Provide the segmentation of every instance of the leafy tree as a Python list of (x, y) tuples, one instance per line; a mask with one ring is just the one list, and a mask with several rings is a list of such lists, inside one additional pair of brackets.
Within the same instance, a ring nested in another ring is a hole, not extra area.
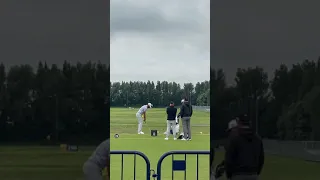
[(185, 83), (181, 89), (181, 85), (175, 82), (159, 81), (155, 82), (147, 81), (149, 82), (131, 81), (129, 82), (112, 82), (110, 88), (111, 106), (124, 107), (131, 107), (140, 106), (148, 102), (152, 102), (155, 107), (164, 107), (168, 105), (172, 101), (179, 105), (182, 98), (189, 98), (189, 99), (193, 105), (209, 105), (210, 85), (210, 81), (199, 82), (196, 90), (192, 83)]
[(109, 114), (108, 110), (109, 106), (108, 100), (110, 83), (109, 80), (109, 67), (99, 62), (98, 63), (88, 62), (83, 64), (79, 63), (73, 65), (65, 61), (61, 69), (54, 63), (50, 67), (44, 62), (39, 62), (36, 71), (29, 65), (20, 65), (12, 66), (6, 73), (4, 64), (0, 64), (0, 141), (5, 142), (5, 141), (46, 142), (46, 136), (51, 136), (52, 142), (75, 142), (84, 143), (88, 142), (95, 143), (109, 136), (108, 130), (109, 124)]
[(217, 70), (211, 69), (211, 124), (215, 125), (212, 132), (215, 137), (224, 137), (224, 132), (218, 129), (226, 128), (227, 123), (231, 120), (232, 116), (242, 112), (248, 114), (253, 126), (262, 137), (274, 139), (297, 140), (320, 140), (320, 111), (319, 107), (320, 97), (320, 57), (317, 61), (305, 60), (301, 63), (294, 64), (289, 69), (286, 65), (282, 64), (275, 70), (273, 79), (268, 80), (268, 74), (260, 67), (242, 69), (238, 69), (235, 79), (235, 85), (231, 86), (226, 86), (222, 70)]

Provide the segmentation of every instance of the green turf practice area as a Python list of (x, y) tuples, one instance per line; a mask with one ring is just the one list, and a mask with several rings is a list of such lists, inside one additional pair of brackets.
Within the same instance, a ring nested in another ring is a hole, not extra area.
[[(151, 163), (151, 169), (156, 169), (156, 164), (161, 155), (168, 151), (175, 150), (209, 150), (209, 112), (195, 111), (192, 120), (192, 126), (193, 134), (192, 141), (188, 142), (179, 140), (174, 141), (171, 136), (168, 141), (164, 140), (164, 133), (166, 126), (166, 114), (164, 108), (159, 109), (155, 108), (147, 111), (147, 124), (143, 126), (144, 135), (137, 135), (137, 120), (135, 116), (137, 109), (121, 108), (111, 108), (111, 150), (136, 150), (145, 153), (148, 157)], [(61, 150), (59, 146), (53, 147), (29, 146), (0, 146), (0, 180), (84, 180), (82, 170), (83, 164), (91, 154), (95, 147), (87, 147), (79, 146), (79, 152), (66, 152)], [(285, 179), (296, 180), (316, 180), (320, 179), (320, 163), (308, 162), (303, 160), (267, 155), (265, 165), (260, 180), (281, 180)], [(117, 155), (111, 155), (111, 180), (121, 180), (121, 156)], [(200, 171), (199, 180), (208, 180), (209, 172), (209, 158), (206, 154), (199, 156)], [(196, 180), (196, 155), (187, 155), (187, 180)], [(133, 156), (125, 155), (124, 162), (124, 180), (133, 180), (133, 165), (134, 161)], [(162, 180), (171, 180), (171, 157), (169, 156), (163, 161)], [(144, 161), (137, 156), (137, 161), (136, 174), (137, 180), (145, 180), (146, 178)], [(184, 175), (183, 172), (177, 172), (173, 175), (175, 180), (183, 180)], [(223, 152), (217, 152), (215, 163), (220, 163), (223, 157)], [(151, 137), (149, 129), (154, 129), (159, 131), (158, 137)], [(183, 155), (177, 155), (174, 159), (184, 159)], [(112, 136), (117, 133), (121, 136), (117, 139)]]
[[(312, 180), (316, 180), (320, 179), (320, 163), (310, 162), (305, 161), (303, 160), (292, 158), (288, 158), (276, 156), (267, 155), (265, 161), (265, 165), (263, 169), (262, 174), (259, 180)], [(223, 157), (223, 153), (219, 151), (216, 155), (216, 159), (215, 163), (219, 163), (221, 162)], [(226, 178), (222, 178), (221, 180), (227, 180)]]
[[(210, 146), (209, 143), (209, 113), (206, 112), (196, 111), (192, 120), (193, 139), (191, 142), (179, 141), (174, 141), (172, 138), (167, 141), (164, 140), (164, 136), (166, 115), (164, 108), (147, 110), (147, 125), (149, 126), (144, 125), (143, 130), (146, 134), (142, 135), (137, 135), (137, 121), (135, 115), (138, 109), (114, 108), (111, 111), (111, 133), (110, 137), (117, 133), (121, 136), (118, 138), (111, 138), (111, 150), (136, 150), (145, 153), (148, 157), (151, 163), (151, 169), (155, 169), (157, 161), (162, 154), (168, 151), (175, 150), (208, 150)], [(313, 180), (320, 179), (320, 163), (309, 162), (298, 159), (267, 155), (262, 175), (260, 180), (281, 180), (285, 179), (296, 180)], [(111, 179), (120, 179), (121, 165), (121, 157), (118, 155), (112, 155), (111, 164)], [(196, 176), (196, 159), (193, 155), (189, 155), (187, 161), (187, 180), (194, 180)], [(124, 179), (133, 179), (133, 156), (126, 155), (124, 159)], [(207, 180), (209, 171), (208, 165), (209, 157), (204, 155), (200, 159), (200, 173), (199, 180)], [(168, 157), (163, 163), (162, 180), (171, 180), (171, 157)], [(141, 158), (137, 158), (137, 179), (145, 180), (145, 166), (144, 162)], [(215, 163), (220, 163), (223, 157), (223, 152), (217, 152)], [(176, 172), (173, 179), (184, 179), (183, 172)], [(151, 137), (150, 133), (150, 129), (154, 129), (159, 131), (158, 137)], [(184, 159), (184, 156), (176, 156), (175, 159)]]
[[(147, 111), (147, 121), (143, 128), (144, 135), (137, 135), (137, 122), (136, 113), (139, 109), (119, 108), (111, 108), (111, 119), (110, 126), (111, 132), (110, 137), (113, 137), (116, 133), (121, 136), (118, 138), (111, 138), (111, 150), (136, 150), (145, 153), (151, 162), (151, 169), (156, 169), (157, 163), (160, 156), (166, 152), (174, 150), (209, 150), (210, 146), (209, 142), (210, 138), (209, 133), (210, 129), (209, 124), (209, 112), (195, 111), (191, 120), (192, 132), (192, 141), (184, 141), (178, 140), (174, 141), (172, 135), (166, 142), (164, 133), (166, 129), (166, 112), (165, 108), (152, 108)], [(209, 155), (199, 155), (199, 180), (208, 180), (209, 176)], [(111, 179), (116, 180), (121, 180), (121, 155), (111, 155)], [(132, 155), (124, 155), (124, 179), (126, 180), (133, 179), (134, 171), (133, 165), (134, 163), (134, 159)], [(187, 179), (193, 180), (196, 179), (196, 155), (187, 155)], [(162, 180), (172, 180), (171, 167), (171, 156), (169, 156), (163, 161), (162, 170)], [(137, 180), (146, 180), (146, 167), (142, 158), (137, 158), (136, 175)], [(174, 172), (174, 179), (184, 179), (184, 172)], [(155, 130), (159, 131), (158, 136), (154, 137), (151, 136), (150, 130)], [(179, 159), (183, 160), (185, 155), (175, 155), (174, 159), (179, 160)]]
[(49, 147), (27, 146), (15, 146), (7, 147), (0, 147), (0, 179), (3, 180), (84, 180), (83, 176), (82, 167), (83, 164), (91, 154), (95, 147), (83, 147), (77, 152), (65, 152), (60, 149), (60, 147)]

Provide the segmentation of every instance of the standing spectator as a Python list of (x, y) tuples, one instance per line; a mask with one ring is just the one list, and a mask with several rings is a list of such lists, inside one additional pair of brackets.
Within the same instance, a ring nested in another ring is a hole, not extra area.
[(225, 160), (225, 165), (226, 175), (228, 179), (233, 180), (257, 180), (262, 170), (264, 163), (264, 150), (262, 141), (260, 137), (255, 134), (250, 126), (250, 123), (246, 115), (242, 115), (237, 118), (237, 124), (236, 131), (229, 136), (229, 141), (226, 145)]
[[(218, 164), (214, 172), (214, 169), (213, 169), (215, 180), (217, 180), (221, 177), (222, 177), (225, 172), (225, 160), (224, 160), (219, 164)], [(228, 135), (228, 139), (230, 138), (236, 134), (237, 132), (237, 128), (236, 128), (238, 124), (235, 118), (234, 120), (232, 120), (228, 123), (228, 127), (227, 131)], [(228, 140), (227, 140), (225, 144), (224, 145), (225, 149), (227, 148), (228, 144)], [(212, 165), (211, 167), (213, 167)]]
[(184, 137), (180, 140), (191, 140), (192, 136), (191, 135), (191, 128), (190, 123), (191, 125), (191, 119), (193, 112), (192, 105), (190, 105), (187, 98), (185, 98), (180, 109), (180, 111), (179, 115), (181, 116), (182, 120), (183, 129)]
[(176, 126), (176, 122), (177, 116), (176, 118), (177, 112), (177, 108), (174, 107), (174, 102), (170, 102), (170, 106), (169, 107), (168, 106), (166, 110), (167, 116), (167, 125), (166, 136), (165, 140), (168, 140), (168, 138), (170, 134), (170, 130), (172, 130), (172, 133), (174, 137), (174, 140), (177, 140), (176, 135), (177, 134), (176, 129), (177, 131)]

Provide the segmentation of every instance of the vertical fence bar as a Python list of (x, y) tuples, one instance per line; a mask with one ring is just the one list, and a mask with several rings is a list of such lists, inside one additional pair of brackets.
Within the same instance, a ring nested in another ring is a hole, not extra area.
[(134, 154), (134, 180), (136, 180), (136, 154)]
[[(172, 174), (172, 180), (174, 180), (174, 172), (173, 168), (171, 168)], [(174, 154), (172, 154), (172, 165), (174, 161)]]
[(197, 165), (196, 176), (197, 180), (199, 179), (199, 154), (197, 154), (196, 158), (197, 156)]
[[(186, 172), (187, 172), (186, 168), (184, 171), (184, 180), (186, 180), (187, 176)], [(187, 162), (187, 154), (184, 154), (184, 158), (186, 164)]]
[(124, 154), (121, 154), (121, 180), (123, 180), (123, 176), (124, 162)]

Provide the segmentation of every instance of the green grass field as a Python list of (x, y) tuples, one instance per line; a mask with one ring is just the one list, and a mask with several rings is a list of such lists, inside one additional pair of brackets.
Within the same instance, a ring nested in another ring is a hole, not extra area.
[(0, 179), (3, 180), (72, 180), (83, 180), (82, 165), (87, 159), (93, 151), (94, 147), (90, 148), (83, 148), (78, 152), (63, 152), (59, 147), (55, 147), (21, 146), (17, 146), (15, 147), (11, 146), (9, 147), (0, 147)]
[[(111, 138), (111, 150), (135, 150), (140, 151), (147, 155), (151, 163), (151, 169), (156, 169), (156, 164), (161, 155), (168, 151), (177, 150), (209, 150), (210, 146), (209, 139), (210, 141), (209, 133), (210, 129), (209, 124), (209, 113), (205, 112), (194, 112), (194, 115), (192, 119), (192, 141), (184, 141), (178, 140), (174, 141), (172, 135), (168, 141), (164, 140), (165, 136), (164, 134), (166, 127), (166, 113), (164, 108), (157, 108), (149, 109), (147, 113), (147, 123), (143, 126), (144, 135), (137, 135), (137, 120), (135, 115), (138, 109), (114, 108), (111, 111), (111, 122), (110, 126), (111, 132), (110, 137), (113, 137), (115, 133), (119, 134), (120, 138)], [(121, 179), (121, 156), (117, 155), (111, 155), (111, 179)], [(208, 180), (209, 176), (209, 155), (201, 155), (199, 158), (200, 169), (199, 180)], [(193, 180), (196, 179), (196, 155), (188, 155), (187, 158), (187, 179)], [(133, 179), (133, 165), (134, 163), (132, 155), (126, 155), (124, 158), (124, 179), (129, 180)], [(163, 161), (162, 180), (171, 180), (171, 155)], [(136, 176), (138, 180), (142, 180), (146, 179), (145, 168), (145, 164), (142, 158), (137, 158)], [(175, 179), (184, 179), (184, 172), (177, 172), (173, 174)], [(159, 132), (157, 137), (152, 137), (150, 131), (151, 130), (158, 130)], [(175, 155), (173, 159), (184, 159), (184, 155)]]
[[(115, 108), (111, 110), (111, 137), (116, 133), (121, 134), (119, 139), (111, 138), (111, 150), (135, 150), (140, 151), (146, 154), (150, 160), (152, 169), (156, 169), (156, 164), (160, 156), (167, 151), (176, 150), (209, 150), (209, 138), (208, 134), (210, 129), (207, 125), (209, 124), (209, 113), (203, 112), (195, 112), (192, 122), (193, 126), (193, 141), (189, 142), (168, 140), (170, 141), (165, 141), (163, 133), (165, 130), (165, 119), (166, 117), (164, 109), (152, 109), (147, 111), (147, 121), (148, 127), (144, 126), (145, 135), (137, 135), (137, 121), (135, 117), (136, 109), (131, 110), (122, 108)], [(260, 179), (263, 180), (281, 180), (285, 179), (296, 180), (313, 180), (320, 179), (320, 163), (309, 162), (299, 159), (282, 157), (267, 155), (264, 169)], [(117, 155), (112, 155), (111, 170), (111, 179), (120, 179), (121, 165), (121, 158)], [(133, 156), (124, 156), (124, 179), (133, 179)], [(187, 180), (194, 180), (196, 176), (196, 162), (195, 157), (189, 156), (187, 162)], [(204, 156), (200, 158), (200, 175), (199, 180), (207, 180), (209, 171), (208, 156)], [(164, 163), (162, 174), (162, 180), (171, 180), (171, 159), (169, 156)], [(137, 179), (145, 180), (145, 165), (142, 159), (138, 157), (137, 164)], [(151, 137), (149, 128), (158, 130), (160, 132), (157, 137)], [(217, 152), (215, 163), (221, 162), (223, 157), (223, 152)], [(183, 173), (181, 172), (174, 173), (175, 179), (183, 179)], [(176, 159), (184, 159), (181, 156)]]
[[(111, 137), (116, 133), (120, 134), (119, 139), (111, 138), (111, 149), (114, 150), (137, 150), (146, 154), (150, 160), (152, 169), (156, 169), (156, 164), (160, 156), (167, 151), (176, 150), (209, 150), (209, 125), (209, 114), (204, 112), (195, 112), (193, 120), (193, 141), (189, 142), (181, 141), (173, 141), (172, 136), (170, 140), (165, 141), (163, 133), (165, 129), (165, 114), (164, 109), (155, 109), (149, 110), (147, 120), (148, 127), (144, 126), (145, 135), (137, 135), (137, 121), (135, 117), (136, 110), (122, 109), (113, 108), (111, 111)], [(82, 166), (94, 149), (95, 147), (80, 147), (79, 152), (64, 152), (58, 147), (24, 146), (0, 146), (0, 180), (83, 180)], [(266, 161), (261, 178), (261, 180), (281, 180), (285, 179), (296, 180), (315, 180), (320, 179), (320, 163), (314, 163), (292, 158), (286, 158), (267, 155)], [(121, 162), (121, 157), (117, 155), (112, 155), (111, 160), (111, 180), (120, 180)], [(124, 180), (133, 180), (133, 156), (127, 155), (124, 159)], [(205, 155), (200, 157), (200, 173), (199, 180), (208, 180), (209, 168), (209, 157)], [(195, 180), (195, 168), (196, 160), (195, 156), (189, 155), (187, 161), (187, 165), (188, 171), (187, 176), (187, 180)], [(171, 180), (171, 164), (170, 166), (171, 157), (169, 157), (163, 163), (162, 180)], [(141, 158), (137, 158), (137, 180), (145, 180), (145, 165)], [(150, 137), (149, 128), (158, 130), (160, 132), (158, 137)], [(217, 152), (215, 163), (221, 162), (223, 156), (223, 152)], [(183, 179), (183, 172), (178, 172), (174, 174), (175, 180), (179, 180)], [(176, 156), (175, 159), (183, 159), (183, 156)]]
[[(267, 155), (265, 161), (265, 165), (263, 169), (262, 174), (259, 180), (311, 180), (315, 180), (320, 179), (320, 163), (308, 162), (303, 160), (292, 158), (288, 158), (276, 156)], [(222, 161), (223, 153), (219, 151), (216, 155), (216, 159), (215, 163), (219, 163)], [(224, 177), (222, 180), (226, 180)]]

